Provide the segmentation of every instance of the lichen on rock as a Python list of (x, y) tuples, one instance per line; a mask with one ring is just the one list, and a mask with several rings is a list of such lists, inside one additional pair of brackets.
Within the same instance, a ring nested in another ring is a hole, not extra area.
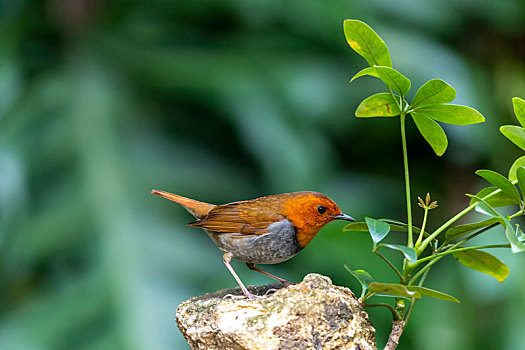
[[(189, 299), (177, 307), (176, 320), (179, 327), (192, 349), (226, 350), (255, 350), (278, 349), (282, 350), (315, 349), (349, 349), (356, 350), (375, 349), (374, 330), (363, 307), (348, 288), (334, 286), (329, 278), (316, 274), (308, 274), (301, 283), (284, 288), (279, 284), (272, 284), (264, 286), (249, 286), (248, 290), (257, 295), (269, 295), (259, 299), (249, 299), (229, 298), (227, 294), (242, 295), (239, 288), (224, 290)], [(271, 295), (271, 289), (277, 290)]]

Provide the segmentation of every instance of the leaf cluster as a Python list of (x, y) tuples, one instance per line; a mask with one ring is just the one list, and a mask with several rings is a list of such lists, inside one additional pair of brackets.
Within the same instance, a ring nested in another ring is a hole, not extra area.
[[(467, 207), (430, 233), (425, 230), (429, 211), (439, 206), (427, 194), (424, 200), (418, 197), (419, 205), (424, 211), (424, 218), (420, 228), (411, 224), (410, 186), (406, 144), (404, 137), (405, 117), (410, 116), (423, 137), (438, 156), (444, 155), (448, 144), (447, 136), (440, 123), (456, 125), (466, 125), (484, 122), (484, 118), (478, 111), (470, 107), (450, 103), (456, 98), (456, 90), (441, 79), (431, 79), (419, 87), (412, 101), (408, 102), (406, 97), (411, 87), (411, 81), (392, 67), (392, 61), (385, 42), (366, 24), (357, 20), (345, 20), (344, 25), (345, 37), (350, 47), (365, 59), (369, 65), (353, 76), (350, 83), (362, 76), (370, 76), (380, 79), (386, 86), (387, 92), (378, 93), (364, 99), (357, 108), (355, 115), (360, 118), (377, 117), (400, 117), (401, 123), (405, 170), (408, 215), (408, 223), (391, 220), (366, 217), (364, 222), (357, 222), (346, 225), (344, 231), (368, 231), (373, 241), (373, 253), (385, 261), (399, 279), (399, 283), (378, 283), (369, 273), (362, 269), (354, 270), (345, 265), (346, 270), (358, 280), (362, 287), (361, 298), (363, 302), (374, 296), (389, 296), (395, 298), (395, 307), (385, 304), (392, 312), (394, 319), (402, 319), (407, 322), (416, 299), (427, 296), (443, 300), (458, 302), (456, 298), (444, 293), (423, 287), (426, 277), (432, 266), (444, 257), (450, 254), (461, 264), (469, 268), (489, 275), (501, 282), (509, 275), (509, 268), (496, 257), (483, 250), (491, 248), (511, 248), (513, 253), (525, 252), (525, 235), (519, 227), (510, 223), (513, 219), (524, 214), (525, 174), (525, 156), (518, 158), (510, 168), (508, 177), (491, 170), (479, 170), (475, 173), (491, 184), (474, 195), (467, 194), (471, 199)], [(525, 100), (515, 97), (513, 101), (514, 111), (521, 126), (502, 126), (500, 131), (512, 142), (525, 151)], [(479, 246), (466, 246), (465, 243), (496, 226), (503, 226), (507, 243)], [(473, 209), (488, 216), (486, 220), (460, 225), (453, 224)], [(408, 233), (408, 245), (384, 243), (385, 239), (391, 231), (404, 231)], [(384, 248), (403, 253), (403, 265), (399, 268), (381, 253)], [(519, 209), (511, 216), (502, 215), (496, 208), (516, 205)], [(403, 300), (408, 300), (410, 306), (406, 308)], [(419, 236), (414, 244), (413, 234)]]
[(467, 106), (449, 104), (456, 98), (456, 92), (454, 88), (442, 80), (438, 79), (429, 80), (418, 89), (411, 103), (406, 102), (406, 96), (411, 86), (411, 81), (393, 67), (388, 49), (383, 40), (366, 24), (357, 20), (344, 20), (344, 30), (346, 39), (351, 48), (363, 57), (371, 67), (365, 68), (352, 77), (351, 82), (362, 76), (370, 76), (378, 78), (387, 86), (388, 92), (375, 94), (363, 100), (357, 108), (355, 115), (362, 118), (371, 117), (392, 117), (410, 115), (420, 133), (438, 156), (443, 155), (448, 145), (448, 140), (444, 130), (439, 123), (458, 125), (466, 125), (484, 122), (484, 117), (476, 110)]

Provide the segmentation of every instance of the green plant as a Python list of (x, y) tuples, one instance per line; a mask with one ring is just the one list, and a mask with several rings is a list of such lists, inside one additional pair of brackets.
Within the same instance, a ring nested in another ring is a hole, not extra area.
[[(418, 197), (418, 204), (424, 211), (422, 227), (413, 226), (407, 144), (405, 131), (407, 119), (410, 115), (420, 133), (439, 157), (447, 150), (448, 141), (446, 134), (438, 122), (456, 125), (466, 125), (483, 122), (485, 118), (476, 110), (466, 106), (450, 104), (456, 97), (455, 89), (440, 79), (430, 80), (421, 86), (410, 103), (405, 98), (411, 86), (411, 81), (393, 68), (388, 48), (382, 39), (366, 24), (357, 20), (345, 20), (344, 30), (349, 46), (366, 60), (370, 66), (355, 74), (351, 81), (366, 75), (378, 78), (387, 86), (387, 92), (375, 94), (362, 101), (355, 113), (358, 118), (379, 117), (399, 117), (404, 167), (407, 215), (407, 223), (386, 219), (375, 219), (371, 218), (345, 226), (344, 231), (368, 231), (373, 241), (373, 253), (385, 261), (399, 279), (399, 283), (377, 283), (368, 272), (345, 267), (362, 285), (361, 301), (365, 303), (375, 296), (394, 296), (394, 304), (382, 303), (364, 304), (371, 307), (386, 306), (393, 314), (393, 327), (385, 349), (395, 348), (410, 316), (417, 299), (426, 296), (449, 301), (459, 302), (456, 298), (442, 292), (423, 287), (427, 275), (433, 266), (445, 256), (452, 255), (460, 263), (471, 269), (491, 275), (501, 282), (508, 276), (509, 270), (505, 263), (483, 250), (491, 248), (510, 248), (514, 253), (525, 252), (525, 235), (516, 223), (514, 227), (510, 221), (524, 214), (525, 174), (525, 156), (518, 158), (511, 167), (507, 177), (490, 170), (479, 170), (475, 173), (492, 184), (474, 195), (466, 194), (470, 199), (469, 205), (433, 231), (426, 230), (429, 211), (437, 207), (437, 201), (431, 201), (429, 193), (424, 199)], [(515, 114), (521, 126), (501, 126), (501, 132), (521, 149), (525, 150), (525, 101), (514, 97), (513, 102)], [(504, 227), (508, 243), (477, 246), (466, 246), (467, 242), (497, 226)], [(399, 245), (383, 243), (390, 231), (407, 231), (407, 245)], [(457, 221), (472, 210), (486, 214), (488, 219), (468, 224), (454, 225)], [(392, 249), (401, 252), (404, 256), (402, 266), (398, 267), (380, 252), (386, 249)], [(494, 208), (517, 205), (518, 209), (511, 215), (503, 215)]]

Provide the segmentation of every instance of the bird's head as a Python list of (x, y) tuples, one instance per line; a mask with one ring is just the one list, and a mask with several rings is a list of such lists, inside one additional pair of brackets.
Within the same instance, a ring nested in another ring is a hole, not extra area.
[(284, 205), (285, 214), (287, 217), (297, 229), (297, 235), (300, 246), (304, 248), (324, 225), (332, 221), (337, 220), (355, 221), (352, 217), (341, 212), (335, 202), (325, 195), (320, 193), (307, 191), (309, 192), (297, 192), (286, 201)]

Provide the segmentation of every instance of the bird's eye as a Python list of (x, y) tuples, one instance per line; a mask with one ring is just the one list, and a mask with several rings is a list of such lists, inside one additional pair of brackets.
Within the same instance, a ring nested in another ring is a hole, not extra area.
[(317, 209), (318, 213), (320, 214), (324, 214), (326, 211), (327, 210), (326, 207), (322, 206), (318, 206)]

